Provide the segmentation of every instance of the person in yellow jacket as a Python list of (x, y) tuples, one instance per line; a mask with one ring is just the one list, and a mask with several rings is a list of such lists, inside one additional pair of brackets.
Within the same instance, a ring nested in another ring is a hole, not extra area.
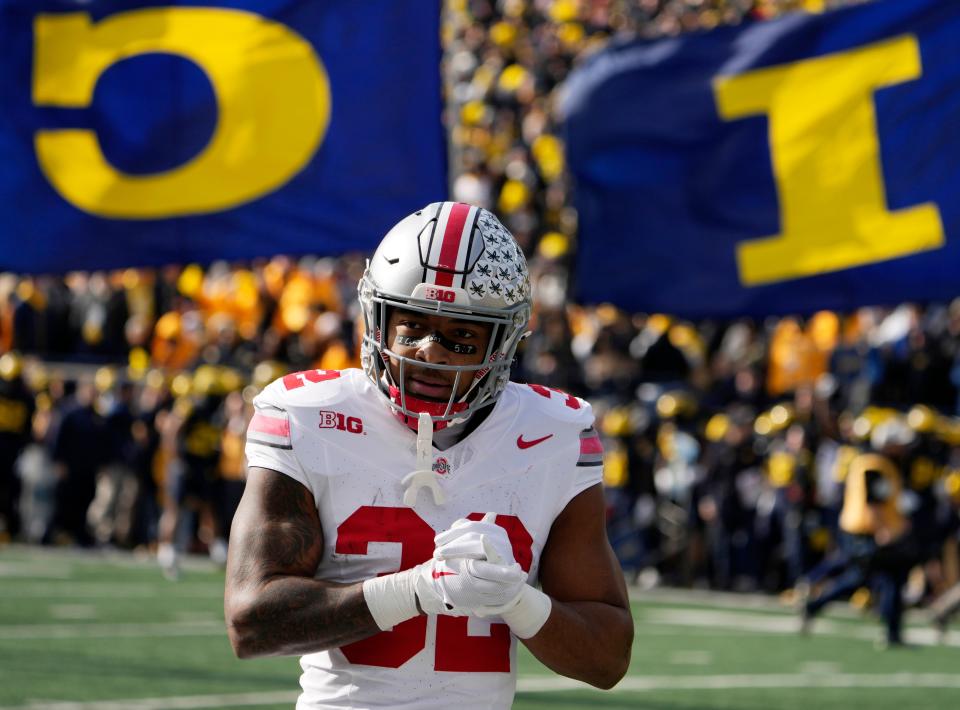
[(848, 560), (841, 573), (825, 586), (821, 593), (803, 604), (803, 630), (808, 631), (814, 617), (830, 602), (847, 597), (860, 587), (869, 586), (877, 601), (877, 606), (886, 628), (885, 646), (901, 645), (903, 641), (901, 632), (903, 612), (901, 589), (918, 555), (908, 519), (901, 510), (902, 476), (899, 463), (912, 439), (910, 430), (899, 420), (895, 419), (878, 426), (870, 440), (874, 451), (858, 455), (850, 464), (845, 484), (843, 507), (840, 516), (841, 544)]

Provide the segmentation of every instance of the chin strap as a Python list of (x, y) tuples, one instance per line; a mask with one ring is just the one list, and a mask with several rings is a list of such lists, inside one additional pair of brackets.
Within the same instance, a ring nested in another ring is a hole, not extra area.
[(417, 438), (416, 470), (404, 477), (402, 482), (406, 487), (403, 498), (404, 504), (410, 507), (415, 507), (420, 488), (427, 488), (432, 495), (434, 504), (438, 506), (445, 504), (445, 498), (438, 481), (438, 475), (432, 471), (432, 446), (433, 422), (429, 413), (422, 411), (419, 415)]
[[(387, 393), (391, 401), (398, 407), (402, 407), (404, 399), (408, 410), (412, 410), (418, 414), (412, 416), (396, 409), (392, 410), (395, 417), (412, 430), (419, 431), (418, 415), (424, 413), (434, 416), (443, 416), (446, 412), (448, 404), (444, 402), (437, 402), (421, 399), (407, 393), (402, 400), (400, 390), (394, 385), (388, 385)], [(450, 408), (450, 413), (459, 413), (465, 410), (468, 406), (467, 402), (460, 401), (453, 404)], [(433, 431), (439, 431), (447, 427), (454, 421), (438, 421), (432, 423)]]

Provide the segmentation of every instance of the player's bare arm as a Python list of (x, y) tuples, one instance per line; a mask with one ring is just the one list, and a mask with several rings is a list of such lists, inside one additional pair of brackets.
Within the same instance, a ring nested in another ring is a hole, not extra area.
[(368, 609), (360, 583), (346, 585), (314, 579), (314, 573), (321, 559), (324, 539), (312, 494), (302, 484), (283, 474), (263, 468), (250, 467), (244, 494), (234, 519), (230, 539), (225, 592), (225, 614), (229, 636), (235, 652), (241, 658), (312, 653), (360, 640), (380, 631)]
[(552, 598), (552, 609), (548, 620), (537, 634), (523, 642), (538, 659), (554, 671), (604, 689), (612, 688), (625, 674), (629, 664), (633, 635), (633, 624), (626, 587), (620, 567), (606, 537), (604, 522), (604, 501), (602, 487), (598, 484), (582, 492), (571, 500), (554, 522), (542, 555), (539, 576), (542, 590)]

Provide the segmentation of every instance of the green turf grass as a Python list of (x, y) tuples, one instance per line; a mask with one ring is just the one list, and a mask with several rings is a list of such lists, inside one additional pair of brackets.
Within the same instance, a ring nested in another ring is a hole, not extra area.
[[(179, 583), (166, 582), (151, 560), (19, 547), (0, 548), (0, 710), (40, 700), (86, 702), (126, 699), (250, 693), (297, 693), (299, 668), (294, 658), (241, 661), (234, 658), (222, 625), (223, 572), (203, 562), (188, 566)], [(514, 707), (524, 710), (576, 708), (686, 710), (811, 710), (842, 709), (898, 710), (960, 707), (960, 646), (928, 646), (879, 652), (872, 645), (880, 624), (839, 610), (821, 622), (814, 636), (798, 637), (793, 616), (770, 601), (748, 597), (720, 597), (658, 591), (635, 602), (636, 633), (630, 675), (613, 693), (569, 688), (540, 692), (522, 690), (525, 683), (557, 678), (521, 647), (519, 655), (520, 690)], [(291, 708), (292, 704), (269, 703), (257, 708)], [(864, 687), (818, 687), (847, 683)], [(776, 686), (777, 679), (785, 679), (789, 687)]]

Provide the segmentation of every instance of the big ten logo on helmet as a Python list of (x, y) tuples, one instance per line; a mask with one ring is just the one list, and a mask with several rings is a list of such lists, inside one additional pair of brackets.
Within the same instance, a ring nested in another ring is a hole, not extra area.
[(331, 428), (355, 434), (363, 434), (363, 424), (361, 419), (353, 416), (346, 416), (342, 413), (330, 411), (322, 410), (319, 413), (319, 428)]
[(432, 464), (432, 471), (440, 475), (445, 475), (450, 473), (451, 467), (449, 461), (443, 457), (437, 457)]
[(435, 300), (448, 303), (453, 303), (456, 298), (456, 293), (453, 291), (435, 287), (428, 287), (424, 289), (424, 297), (427, 299)]

